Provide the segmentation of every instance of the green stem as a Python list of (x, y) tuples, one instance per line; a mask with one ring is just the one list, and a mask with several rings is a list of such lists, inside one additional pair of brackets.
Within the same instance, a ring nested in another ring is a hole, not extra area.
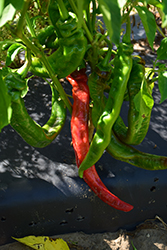
[(95, 29), (96, 17), (96, 1), (94, 0), (92, 1), (93, 7), (92, 20), (92, 27), (93, 33)]
[(25, 16), (26, 14), (31, 0), (24, 0), (23, 8), (22, 8), (21, 12), (21, 16), (20, 16), (16, 30), (17, 35), (18, 34), (21, 34), (23, 31), (23, 27), (25, 20)]
[(49, 75), (57, 89), (61, 97), (68, 109), (71, 114), (72, 112), (72, 107), (71, 103), (67, 97), (67, 96), (63, 88), (58, 79), (55, 75), (51, 66), (46, 57), (44, 53), (38, 49), (35, 45), (32, 44), (30, 40), (28, 40), (24, 34), (19, 32), (18, 34), (16, 31), (15, 35), (19, 37), (26, 45), (40, 60), (43, 63), (47, 70), (49, 74)]
[(29, 31), (32, 37), (36, 37), (36, 35), (31, 23), (28, 13), (26, 13), (25, 16), (27, 25), (29, 29)]
[(61, 0), (57, 0), (57, 1), (59, 8), (61, 18), (64, 20), (68, 19), (69, 15), (67, 10), (65, 6), (63, 1)]
[(129, 44), (131, 41), (131, 28), (130, 17), (128, 17), (126, 21), (126, 32), (124, 36), (123, 37), (123, 42), (127, 44)]
[(157, 29), (161, 35), (165, 38), (166, 36), (165, 35), (158, 25), (156, 25), (157, 27)]
[(158, 81), (159, 77), (157, 77), (159, 76), (155, 77), (147, 82), (149, 83), (147, 84), (152, 84), (153, 82)]

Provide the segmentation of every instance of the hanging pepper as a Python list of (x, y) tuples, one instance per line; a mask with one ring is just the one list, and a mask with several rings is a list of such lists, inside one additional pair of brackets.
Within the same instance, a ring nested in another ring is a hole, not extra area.
[[(33, 120), (29, 115), (24, 105), (24, 101), (21, 97), (27, 87), (25, 80), (21, 79), (21, 75), (17, 74), (17, 82), (16, 79), (16, 74), (13, 73), (6, 76), (4, 80), (8, 88), (8, 92), (11, 97), (12, 101), (11, 105), (12, 109), (12, 116), (10, 124), (21, 137), (31, 146), (40, 148), (45, 147), (51, 143), (60, 132), (65, 122), (66, 118), (66, 108), (63, 101), (61, 100), (59, 95), (56, 89), (51, 86), (52, 96), (52, 108), (50, 117), (47, 123), (42, 127)], [(18, 80), (20, 76), (20, 82)]]
[[(134, 57), (133, 58), (133, 64), (130, 76), (127, 87), (128, 89), (129, 101), (128, 122), (128, 127), (126, 127), (121, 117), (118, 117), (113, 127), (114, 132), (115, 132), (119, 139), (127, 144), (136, 145), (140, 144), (146, 136), (149, 126), (151, 114), (152, 109), (146, 106), (146, 105), (143, 101), (143, 103), (137, 110), (135, 103), (135, 99), (136, 95), (138, 95), (142, 88), (144, 89), (145, 93), (152, 94), (152, 91), (154, 84), (148, 85), (147, 81), (145, 79), (145, 69), (144, 64), (141, 58), (136, 56)], [(140, 97), (141, 103), (142, 99), (142, 94)], [(144, 109), (145, 113), (142, 113)], [(144, 104), (144, 108), (143, 110), (143, 106)]]
[[(72, 86), (73, 97), (74, 101), (73, 104), (73, 108), (71, 122), (71, 129), (73, 148), (74, 148), (77, 166), (79, 167), (83, 160), (89, 149), (88, 123), (89, 105), (89, 89), (87, 85), (87, 76), (85, 73), (85, 69), (81, 69), (78, 73), (77, 71), (67, 77), (68, 80)], [(102, 182), (96, 171), (95, 166), (93, 166), (85, 171), (84, 170), (83, 179), (89, 186), (96, 195), (103, 201), (109, 205), (119, 210), (127, 212), (133, 209), (133, 206), (122, 201), (117, 197), (111, 193), (109, 191), (106, 187)]]
[(150, 154), (142, 152), (120, 141), (114, 133), (113, 130), (111, 134), (111, 139), (109, 144), (107, 148), (106, 149), (109, 154), (116, 159), (126, 162), (137, 167), (142, 168), (148, 170), (162, 170), (167, 169), (167, 157)]
[[(54, 72), (58, 77), (59, 78), (63, 78), (65, 77), (75, 70), (80, 64), (85, 54), (87, 46), (87, 41), (85, 37), (82, 28), (78, 29), (77, 24), (77, 20), (75, 16), (74, 18), (74, 14), (71, 14), (67, 20), (63, 20), (63, 22), (60, 18), (57, 22), (57, 26), (59, 30), (61, 37), (60, 37), (58, 42), (60, 47), (47, 58)], [(38, 76), (41, 77), (49, 77), (48, 73), (45, 67), (41, 63), (39, 58), (32, 56), (32, 62), (30, 70), (33, 74)]]
[(126, 90), (132, 66), (132, 59), (131, 55), (133, 50), (132, 44), (120, 43), (117, 54), (115, 58), (114, 78), (111, 86), (108, 99), (103, 112), (98, 121), (97, 125), (97, 129), (92, 141), (90, 147), (89, 151), (81, 164), (79, 168), (79, 175), (82, 179), (84, 170), (88, 169), (98, 161), (102, 155), (105, 149), (109, 145), (111, 135), (110, 135), (112, 127), (116, 120), (119, 115), (121, 107), (123, 102), (124, 94)]

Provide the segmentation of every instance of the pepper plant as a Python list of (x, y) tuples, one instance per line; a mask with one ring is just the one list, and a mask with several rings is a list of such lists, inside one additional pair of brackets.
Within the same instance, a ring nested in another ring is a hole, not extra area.
[[(148, 170), (159, 170), (167, 168), (167, 157), (148, 154), (135, 149), (133, 145), (139, 145), (146, 136), (149, 126), (151, 114), (154, 103), (152, 93), (155, 81), (157, 81), (161, 97), (160, 104), (167, 99), (167, 69), (165, 61), (167, 57), (167, 38), (165, 34), (167, 23), (167, 4), (165, 0), (40, 0), (0, 0), (0, 27), (8, 31), (11, 38), (0, 42), (1, 52), (6, 50), (6, 57), (4, 66), (0, 70), (0, 130), (10, 124), (19, 135), (30, 145), (34, 147), (45, 147), (51, 143), (60, 132), (66, 119), (67, 108), (71, 114), (71, 134), (79, 175), (102, 200), (111, 206), (126, 212), (132, 210), (133, 206), (122, 201), (107, 189), (96, 172), (95, 165), (105, 150), (114, 158)], [(28, 91), (28, 71), (32, 76), (52, 79), (48, 82), (52, 92), (52, 110), (48, 122), (42, 127), (29, 116), (24, 104), (24, 98)], [(158, 32), (161, 36), (161, 44), (157, 51), (157, 57), (150, 68), (146, 67), (144, 59), (133, 54), (132, 31), (132, 15), (139, 15), (145, 31), (150, 48), (154, 51), (154, 42)], [(73, 106), (60, 82), (60, 78), (66, 78), (72, 86)], [(125, 100), (129, 102), (128, 121), (127, 127), (120, 115), (121, 108)], [(20, 67), (11, 66), (19, 52), (24, 52), (25, 58), (24, 64)], [(158, 13), (161, 19), (161, 27), (156, 22), (155, 13)], [(85, 70), (90, 68), (90, 74)]]

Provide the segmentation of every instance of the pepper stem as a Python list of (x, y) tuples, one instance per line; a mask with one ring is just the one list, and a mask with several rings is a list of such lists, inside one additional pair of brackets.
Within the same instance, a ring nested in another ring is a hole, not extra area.
[(127, 44), (130, 44), (131, 42), (131, 26), (130, 17), (127, 18), (126, 27), (126, 31), (124, 36), (123, 37), (122, 41)]
[(61, 18), (64, 20), (68, 19), (69, 15), (68, 11), (67, 10), (63, 1), (61, 0), (57, 0), (60, 13)]
[(19, 34), (23, 32), (23, 26), (25, 22), (25, 16), (26, 14), (31, 0), (24, 0), (23, 8), (22, 8), (21, 12), (21, 16), (20, 16), (16, 30), (16, 33)]

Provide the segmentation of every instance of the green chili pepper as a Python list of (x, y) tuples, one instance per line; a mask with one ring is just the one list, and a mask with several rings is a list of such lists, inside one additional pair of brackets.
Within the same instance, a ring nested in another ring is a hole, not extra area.
[(56, 89), (51, 86), (52, 96), (52, 108), (51, 115), (47, 123), (42, 127), (33, 120), (29, 115), (24, 105), (24, 101), (21, 97), (22, 93), (26, 87), (25, 81), (20, 78), (18, 82), (19, 75), (17, 75), (17, 82), (15, 75), (12, 78), (12, 74), (6, 76), (5, 81), (9, 91), (12, 101), (11, 108), (12, 106), (12, 116), (10, 124), (23, 139), (31, 146), (40, 148), (45, 147), (51, 143), (56, 137), (61, 130), (65, 122), (66, 118), (66, 108), (63, 101), (61, 100), (59, 95)]
[(151, 154), (145, 153), (140, 151), (136, 149), (131, 146), (125, 144), (119, 140), (116, 136), (112, 130), (111, 136), (111, 140), (107, 148), (106, 149), (109, 154), (116, 159), (126, 162), (137, 167), (142, 168), (148, 170), (160, 170), (167, 169), (167, 157)]
[[(126, 144), (137, 145), (141, 143), (145, 137), (148, 131), (151, 114), (152, 109), (146, 106), (146, 105), (142, 100), (142, 95), (139, 95), (142, 87), (144, 89), (145, 93), (152, 94), (152, 91), (154, 84), (148, 85), (147, 81), (145, 79), (145, 68), (140, 57), (133, 57), (133, 64), (132, 69), (128, 83), (129, 106), (128, 117), (128, 127), (126, 127), (121, 117), (118, 117), (113, 127), (113, 130), (121, 141), (125, 142)], [(135, 98), (137, 94), (139, 97), (139, 101), (142, 102), (140, 106), (137, 109), (135, 103)], [(143, 110), (143, 106), (144, 104), (144, 108)]]
[(111, 135), (110, 135), (112, 127), (116, 120), (119, 115), (121, 107), (123, 102), (124, 94), (126, 90), (132, 66), (132, 59), (131, 55), (133, 51), (132, 44), (120, 43), (117, 54), (115, 60), (114, 77), (106, 104), (104, 110), (97, 123), (97, 129), (90, 146), (90, 148), (85, 158), (81, 164), (79, 168), (79, 175), (82, 179), (84, 170), (88, 169), (98, 161), (102, 155), (105, 149), (110, 142)]
[[(69, 19), (64, 21), (58, 20), (57, 23), (57, 27), (58, 27), (60, 32), (60, 34), (65, 37), (59, 38), (59, 48), (53, 53), (48, 57), (48, 61), (52, 67), (52, 68), (54, 72), (58, 77), (59, 78), (63, 78), (65, 77), (74, 71), (82, 61), (83, 57), (84, 57), (87, 46), (87, 41), (85, 37), (82, 29), (78, 29), (77, 26), (77, 20), (76, 20), (73, 16), (73, 15), (68, 18)], [(42, 77), (49, 77), (48, 73), (45, 67), (41, 63), (39, 58), (35, 57), (32, 56), (32, 62), (30, 70), (33, 74)]]

